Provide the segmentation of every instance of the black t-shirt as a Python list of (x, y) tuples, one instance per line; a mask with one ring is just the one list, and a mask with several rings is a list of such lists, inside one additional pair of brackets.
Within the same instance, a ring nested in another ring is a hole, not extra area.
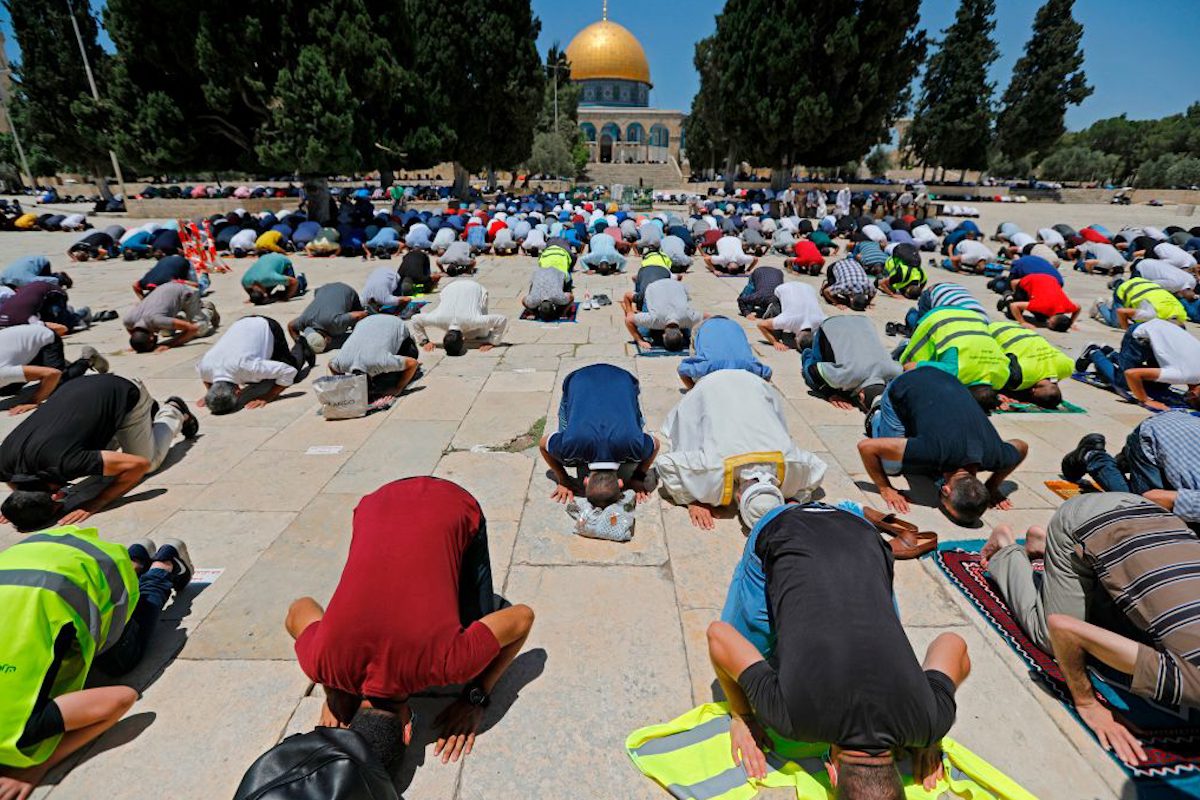
[(94, 231), (82, 237), (74, 246), (78, 248), (95, 249), (99, 248), (110, 249), (114, 246), (114, 239), (108, 234), (102, 231)]
[(42, 480), (63, 484), (84, 476), (104, 474), (100, 451), (107, 449), (128, 412), (137, 404), (140, 394), (138, 387), (127, 379), (111, 374), (86, 375), (63, 384), (36, 410), (22, 421), (0, 444), (0, 480), (18, 482)]
[(166, 284), (176, 280), (183, 280), (189, 277), (190, 265), (187, 259), (178, 255), (169, 255), (159, 259), (156, 263), (139, 281), (139, 286), (144, 289)]
[(776, 634), (779, 686), (798, 740), (835, 743), (844, 748), (876, 753), (902, 747), (923, 747), (940, 740), (952, 728), (956, 711), (953, 682), (941, 672), (921, 670), (893, 604), (893, 559), (890, 551), (872, 525), (853, 514), (817, 504), (790, 507), (768, 522), (759, 533), (755, 549), (764, 566), (768, 604)]
[(410, 251), (403, 256), (397, 272), (401, 279), (407, 278), (415, 282), (423, 282), (430, 278), (430, 259), (426, 253), (418, 251)]
[(645, 290), (650, 284), (663, 279), (671, 279), (671, 273), (667, 268), (656, 265), (642, 266), (637, 273), (635, 279), (635, 294), (639, 297), (644, 297)]
[(889, 385), (888, 396), (908, 438), (902, 462), (903, 471), (936, 474), (973, 466), (985, 472), (1011, 467), (1020, 461), (1020, 454), (1012, 445), (1002, 440), (992, 424), (968, 390), (954, 376), (939, 368), (928, 366), (906, 371)]
[(152, 249), (166, 253), (173, 253), (182, 247), (179, 233), (175, 230), (168, 229), (158, 232), (152, 242)]

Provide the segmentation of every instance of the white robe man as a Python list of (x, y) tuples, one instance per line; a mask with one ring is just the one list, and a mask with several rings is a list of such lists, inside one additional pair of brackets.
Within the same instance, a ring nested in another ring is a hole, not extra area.
[(687, 506), (694, 526), (707, 530), (714, 528), (712, 508), (736, 505), (744, 524), (750, 529), (766, 512), (790, 499), (808, 501), (823, 478), (827, 466), (822, 460), (798, 447), (789, 437), (783, 402), (779, 392), (762, 378), (743, 370), (721, 370), (704, 377), (670, 412), (661, 432), (663, 441), (656, 465), (659, 480), (671, 501)]

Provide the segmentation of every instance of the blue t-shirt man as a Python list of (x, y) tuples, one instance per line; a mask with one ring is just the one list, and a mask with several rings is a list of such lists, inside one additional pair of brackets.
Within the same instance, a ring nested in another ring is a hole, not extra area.
[(1010, 280), (1014, 281), (1032, 274), (1045, 274), (1053, 276), (1060, 286), (1064, 285), (1064, 280), (1059, 270), (1044, 258), (1033, 255), (1026, 255), (1015, 260), (1010, 268), (1009, 275)]
[(565, 466), (586, 467), (590, 470), (617, 469), (623, 464), (642, 463), (654, 453), (655, 439), (644, 431), (644, 421), (639, 403), (640, 388), (637, 379), (626, 370), (608, 364), (597, 364), (577, 369), (565, 378), (559, 410), (559, 430), (550, 437), (547, 443), (547, 451)]
[(23, 257), (14, 261), (0, 273), (0, 284), (14, 288), (18, 288), (32, 282), (43, 281), (58, 284), (58, 277), (50, 273), (51, 263), (46, 256), (37, 255)]
[(696, 330), (693, 341), (694, 355), (684, 359), (678, 367), (679, 376), (695, 381), (715, 371), (726, 369), (739, 369), (748, 371), (766, 380), (770, 379), (773, 370), (756, 358), (744, 331), (738, 323), (724, 316), (714, 316), (704, 321)]

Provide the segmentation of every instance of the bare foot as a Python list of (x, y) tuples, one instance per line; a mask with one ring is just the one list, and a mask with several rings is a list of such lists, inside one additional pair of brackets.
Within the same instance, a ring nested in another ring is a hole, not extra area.
[(1031, 526), (1026, 533), (1025, 551), (1030, 559), (1040, 558), (1044, 558), (1046, 550), (1047, 533), (1045, 529), (1039, 526)]
[(485, 343), (478, 347), (478, 352), (482, 353), (487, 352), (493, 349), (494, 345), (489, 343)]
[(1005, 523), (995, 527), (980, 553), (982, 563), (985, 568), (993, 555), (1003, 548), (1016, 543), (1016, 537), (1011, 527)]

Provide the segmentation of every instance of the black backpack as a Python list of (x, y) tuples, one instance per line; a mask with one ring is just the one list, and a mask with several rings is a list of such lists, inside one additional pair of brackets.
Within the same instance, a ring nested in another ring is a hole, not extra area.
[(390, 775), (359, 734), (348, 729), (318, 727), (311, 732), (290, 736), (259, 757), (246, 772), (234, 796), (234, 800), (400, 800)]

